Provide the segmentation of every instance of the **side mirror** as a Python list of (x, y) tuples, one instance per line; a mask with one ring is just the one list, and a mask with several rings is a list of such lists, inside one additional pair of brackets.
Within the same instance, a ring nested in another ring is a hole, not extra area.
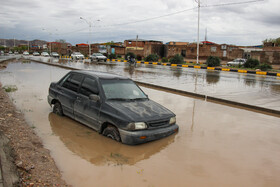
[(89, 99), (95, 101), (95, 102), (100, 101), (100, 97), (99, 96), (94, 94), (90, 94), (89, 97)]

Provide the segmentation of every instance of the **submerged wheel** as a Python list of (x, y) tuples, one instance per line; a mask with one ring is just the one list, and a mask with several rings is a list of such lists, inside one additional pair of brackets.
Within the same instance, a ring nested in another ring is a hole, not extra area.
[(63, 116), (63, 110), (61, 104), (58, 102), (57, 101), (54, 105), (53, 109), (53, 113), (54, 113), (60, 116)]
[(116, 128), (112, 126), (109, 126), (105, 128), (102, 134), (107, 137), (117, 141), (120, 142), (121, 140), (120, 135), (117, 129), (118, 128)]

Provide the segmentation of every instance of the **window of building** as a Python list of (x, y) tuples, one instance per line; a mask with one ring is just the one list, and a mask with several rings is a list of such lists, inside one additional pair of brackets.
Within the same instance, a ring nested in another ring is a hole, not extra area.
[(211, 52), (216, 52), (217, 51), (217, 47), (213, 46), (212, 48), (211, 46)]

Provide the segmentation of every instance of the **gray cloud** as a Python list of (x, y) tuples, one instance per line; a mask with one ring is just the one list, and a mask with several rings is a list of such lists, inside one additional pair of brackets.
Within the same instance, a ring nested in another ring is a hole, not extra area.
[[(197, 30), (197, 10), (192, 10), (169, 16), (142, 22), (137, 21), (160, 16), (195, 7), (197, 4), (194, 0), (190, 1), (182, 0), (158, 0), (154, 1), (146, 0), (132, 0), (128, 1), (122, 0), (117, 1), (109, 0), (98, 1), (96, 0), (75, 0), (71, 1), (61, 0), (51, 0), (47, 1), (31, 0), (27, 1), (13, 0), (6, 1), (0, 0), (1, 5), (0, 22), (0, 38), (11, 38), (15, 37), (19, 39), (42, 39), (50, 41), (61, 38), (65, 39), (73, 44), (88, 41), (90, 37), (89, 30), (89, 25), (79, 18), (82, 17), (93, 22), (92, 33), (92, 38), (93, 42), (122, 41), (129, 38), (134, 38), (138, 34), (140, 38), (147, 39), (153, 39), (166, 42), (171, 41), (185, 41), (192, 42), (196, 40)], [(280, 23), (279, 0), (266, 0), (262, 2), (247, 4), (215, 7), (201, 8), (200, 39), (204, 39), (205, 27), (208, 31), (208, 39), (214, 42), (221, 43), (228, 43), (240, 45), (254, 45), (259, 44), (266, 38), (279, 37)], [(237, 2), (242, 2), (233, 0), (201, 0), (203, 6), (222, 3)], [(129, 23), (131, 24), (117, 25), (123, 23)], [(102, 20), (97, 23), (97, 19)]]

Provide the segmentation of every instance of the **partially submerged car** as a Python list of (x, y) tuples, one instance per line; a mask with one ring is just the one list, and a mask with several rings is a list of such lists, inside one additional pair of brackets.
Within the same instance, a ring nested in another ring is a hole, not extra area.
[(90, 57), (91, 61), (98, 61), (96, 62), (102, 61), (106, 62), (107, 58), (107, 57), (100, 53), (93, 53)]
[(59, 115), (65, 115), (82, 123), (102, 134), (117, 141), (127, 144), (138, 144), (159, 139), (170, 135), (178, 131), (179, 127), (176, 123), (176, 118), (175, 114), (161, 105), (149, 99), (148, 97), (131, 79), (117, 75), (107, 73), (90, 71), (71, 71), (63, 77), (60, 81), (51, 83), (49, 90), (48, 102), (53, 108), (53, 112)]
[(246, 61), (246, 59), (238, 58), (236, 59), (232, 60), (234, 61), (227, 62), (228, 67), (229, 66), (244, 65)]
[(85, 56), (84, 58), (84, 55), (79, 52), (75, 52), (71, 54), (71, 58), (74, 60), (84, 60)]

